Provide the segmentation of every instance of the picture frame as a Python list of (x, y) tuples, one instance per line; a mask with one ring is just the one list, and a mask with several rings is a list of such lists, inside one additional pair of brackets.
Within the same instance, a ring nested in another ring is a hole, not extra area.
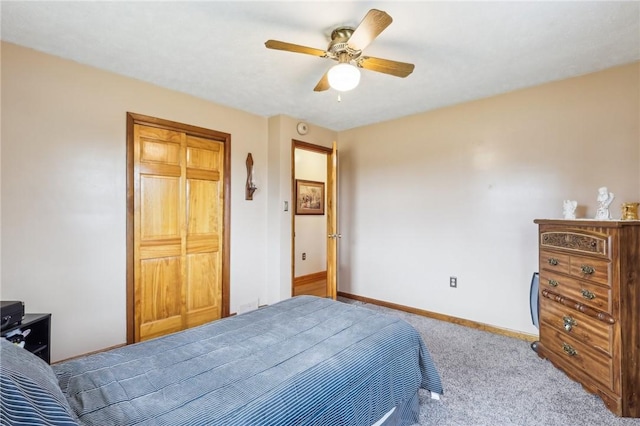
[(296, 179), (296, 196), (295, 215), (324, 215), (325, 211), (325, 186), (324, 182), (313, 181)]

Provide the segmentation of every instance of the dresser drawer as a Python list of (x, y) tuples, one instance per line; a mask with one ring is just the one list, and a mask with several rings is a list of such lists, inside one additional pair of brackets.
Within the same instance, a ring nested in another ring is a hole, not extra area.
[(565, 254), (545, 250), (541, 250), (539, 260), (540, 269), (571, 275), (591, 282), (595, 282), (609, 286), (611, 273), (611, 263), (606, 259), (591, 258), (586, 256)]
[(607, 260), (590, 258), (579, 256), (570, 256), (570, 274), (584, 280), (610, 286), (610, 273), (611, 263)]
[(611, 288), (576, 279), (566, 276), (546, 271), (540, 272), (540, 287), (548, 289), (560, 295), (603, 312), (611, 313), (610, 298)]
[(540, 321), (545, 323), (556, 331), (563, 335), (569, 335), (585, 344), (610, 355), (612, 352), (612, 341), (613, 325), (594, 318), (549, 299), (543, 297), (540, 300)]
[(540, 232), (540, 247), (557, 249), (578, 254), (585, 253), (602, 256), (610, 258), (610, 236), (604, 233), (577, 229), (573, 229), (548, 229)]
[(558, 272), (562, 273), (569, 274), (571, 269), (570, 260), (570, 256), (566, 254), (562, 254), (546, 251), (542, 250), (544, 251), (540, 251), (539, 261), (540, 269)]
[(608, 356), (597, 351), (583, 344), (570, 336), (548, 327), (541, 327), (541, 342), (545, 349), (554, 353), (562, 360), (600, 383), (610, 390), (614, 390), (613, 369), (612, 359)]

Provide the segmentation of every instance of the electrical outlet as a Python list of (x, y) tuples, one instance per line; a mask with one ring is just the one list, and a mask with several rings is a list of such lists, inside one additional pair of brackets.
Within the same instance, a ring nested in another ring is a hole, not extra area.
[(457, 277), (453, 276), (451, 276), (450, 279), (450, 287), (455, 288), (457, 288)]
[(306, 253), (302, 253), (302, 260), (306, 260)]

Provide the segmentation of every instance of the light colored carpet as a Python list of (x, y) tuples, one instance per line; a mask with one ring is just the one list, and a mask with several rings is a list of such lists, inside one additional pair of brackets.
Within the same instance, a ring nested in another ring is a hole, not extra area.
[(618, 418), (607, 409), (600, 398), (588, 393), (584, 389), (531, 350), (528, 342), (512, 338), (344, 298), (338, 298), (342, 302), (360, 305), (374, 310), (401, 317), (415, 327), (421, 334), (440, 373), (445, 393), (440, 401), (432, 400), (426, 391), (420, 393), (420, 425), (467, 426), (504, 426), (508, 425), (529, 426), (555, 426), (576, 425), (580, 426), (631, 425), (640, 426), (640, 419)]

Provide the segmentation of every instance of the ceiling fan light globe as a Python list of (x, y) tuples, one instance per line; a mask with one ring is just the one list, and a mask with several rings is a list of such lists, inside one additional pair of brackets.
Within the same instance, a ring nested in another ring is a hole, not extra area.
[(360, 72), (357, 67), (348, 63), (339, 63), (331, 68), (328, 72), (327, 76), (330, 86), (337, 91), (348, 91), (354, 89), (359, 84), (360, 78)]

